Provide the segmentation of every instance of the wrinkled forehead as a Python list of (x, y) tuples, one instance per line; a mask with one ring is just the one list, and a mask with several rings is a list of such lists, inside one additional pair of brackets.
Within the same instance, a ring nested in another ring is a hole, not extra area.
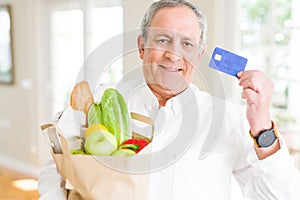
[(159, 37), (166, 37), (175, 41), (188, 41), (195, 44), (199, 45), (201, 44), (200, 39), (200, 34), (198, 35), (189, 35), (169, 29), (165, 28), (149, 27), (147, 28), (148, 38), (148, 42), (156, 39)]

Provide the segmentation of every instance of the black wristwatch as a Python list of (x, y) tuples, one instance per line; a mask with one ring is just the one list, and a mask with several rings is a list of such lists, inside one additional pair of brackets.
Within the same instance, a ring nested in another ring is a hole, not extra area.
[(264, 148), (271, 146), (275, 141), (278, 137), (278, 134), (274, 123), (272, 120), (272, 127), (271, 129), (263, 130), (256, 136), (254, 138), (250, 130), (249, 132), (254, 141), (254, 142), (257, 147)]

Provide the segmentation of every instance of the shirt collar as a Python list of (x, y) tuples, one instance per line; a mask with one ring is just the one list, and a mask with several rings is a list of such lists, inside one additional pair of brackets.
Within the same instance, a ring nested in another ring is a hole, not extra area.
[[(191, 85), (189, 85), (184, 91), (176, 96), (169, 99), (164, 107), (166, 110), (170, 110), (171, 111), (173, 115), (177, 116), (182, 110), (188, 104), (192, 97), (191, 93), (192, 91)], [(148, 86), (145, 80), (143, 80), (143, 86), (140, 94), (143, 100), (144, 105), (146, 110), (150, 111), (154, 109), (159, 109), (159, 105), (158, 101), (156, 97)]]

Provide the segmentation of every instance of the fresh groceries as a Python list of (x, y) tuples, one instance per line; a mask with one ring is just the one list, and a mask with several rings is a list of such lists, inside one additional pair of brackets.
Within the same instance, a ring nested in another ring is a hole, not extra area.
[(118, 144), (120, 144), (126, 140), (130, 139), (132, 137), (131, 126), (130, 116), (128, 112), (127, 106), (123, 97), (117, 90), (112, 88), (109, 88), (105, 90), (99, 103), (93, 103), (90, 108), (88, 112), (88, 125), (97, 124), (102, 124), (107, 128), (109, 132), (113, 134), (117, 140)]
[(154, 124), (151, 118), (135, 112), (129, 112), (123, 96), (116, 89), (110, 88), (105, 90), (101, 88), (102, 96), (97, 92), (94, 102), (94, 96), (90, 90), (88, 82), (78, 82), (72, 91), (70, 104), (64, 112), (58, 116), (56, 121), (41, 126), (42, 130), (46, 131), (52, 149), (51, 154), (56, 165), (57, 171), (66, 184), (64, 189), (68, 189), (68, 199), (145, 199), (148, 195), (147, 185), (149, 181), (148, 174), (131, 173), (137, 169), (136, 161), (143, 157), (143, 166), (151, 166), (151, 160), (149, 156), (143, 156), (137, 154), (151, 153), (150, 144), (154, 134)]
[(121, 144), (119, 148), (122, 149), (130, 149), (136, 153), (137, 153), (147, 145), (149, 143), (145, 140), (141, 139), (131, 139), (127, 140)]
[[(74, 149), (70, 150), (70, 154), (83, 154), (103, 156), (129, 156), (134, 155), (146, 146), (149, 142), (142, 139), (137, 139), (132, 137), (131, 120), (126, 103), (122, 95), (114, 88), (109, 88), (105, 90), (99, 102), (95, 102), (92, 96), (87, 82), (81, 82), (76, 84), (72, 92), (70, 103), (73, 109), (77, 109), (85, 113), (87, 117), (86, 129), (83, 136), (84, 144), (80, 149)], [(77, 100), (82, 98), (82, 100)]]
[(119, 149), (117, 150), (114, 152), (113, 152), (112, 156), (131, 156), (136, 154), (137, 153), (132, 150), (128, 149)]
[(83, 150), (79, 149), (73, 149), (75, 150), (70, 150), (70, 153), (73, 154), (79, 154), (84, 155), (85, 153)]
[(100, 124), (93, 124), (89, 126), (86, 130), (84, 134), (84, 139), (86, 139), (90, 134), (91, 133), (97, 130), (103, 130), (108, 131), (108, 130), (104, 125)]
[[(94, 102), (93, 94), (92, 93), (90, 89), (89, 85), (87, 81), (83, 81), (78, 83), (74, 86), (74, 87), (71, 93), (70, 100), (70, 105), (74, 110), (78, 110), (84, 112), (87, 118), (87, 114), (90, 107)], [(84, 125), (87, 126), (87, 125), (88, 124)]]
[(93, 132), (86, 138), (84, 146), (85, 148), (85, 152), (88, 154), (105, 156), (106, 155), (110, 155), (115, 151), (117, 150), (118, 146), (116, 139), (110, 132), (103, 130), (96, 130)]

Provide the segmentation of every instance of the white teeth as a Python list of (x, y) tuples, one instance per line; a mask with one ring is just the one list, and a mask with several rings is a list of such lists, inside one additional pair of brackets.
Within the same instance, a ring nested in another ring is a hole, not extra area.
[(177, 72), (181, 70), (181, 69), (174, 68), (170, 68), (162, 65), (160, 65), (161, 67), (170, 72)]

